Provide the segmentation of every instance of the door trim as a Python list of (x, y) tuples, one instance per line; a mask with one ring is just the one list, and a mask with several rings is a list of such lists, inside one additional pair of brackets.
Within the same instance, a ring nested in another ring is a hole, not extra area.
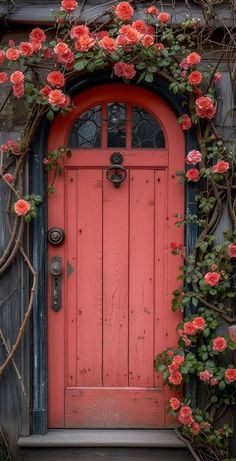
[[(34, 268), (39, 275), (35, 292), (32, 320), (32, 368), (31, 372), (32, 380), (32, 402), (31, 406), (32, 410), (32, 434), (45, 434), (48, 428), (47, 419), (47, 303), (47, 266), (44, 261), (47, 261), (47, 203), (44, 201), (42, 205), (38, 208), (37, 218), (31, 222), (30, 240), (31, 254)], [(41, 123), (32, 146), (32, 154), (30, 158), (30, 189), (37, 195), (44, 195), (47, 185), (47, 180), (44, 169), (43, 160), (47, 147), (47, 141), (50, 125), (50, 123), (45, 117)], [(176, 114), (177, 117), (183, 114), (183, 105), (184, 97), (174, 95), (170, 92), (166, 83), (158, 78), (158, 80), (148, 85), (139, 85), (153, 92), (165, 100)], [(102, 72), (80, 81), (72, 82), (67, 91), (72, 96), (96, 84), (112, 83), (108, 72)], [(186, 189), (185, 198), (185, 210), (193, 214), (198, 214), (197, 205), (194, 197), (196, 187), (194, 184)], [(185, 231), (185, 243), (187, 254), (190, 252), (197, 238), (197, 225), (193, 224), (186, 224)], [(193, 130), (185, 132), (185, 137), (186, 153), (197, 147)], [(185, 394), (190, 395), (193, 404), (196, 398), (196, 389), (194, 381), (190, 382), (185, 389)], [(193, 306), (188, 306), (187, 313), (192, 312)], [(121, 82), (114, 79), (113, 81)]]

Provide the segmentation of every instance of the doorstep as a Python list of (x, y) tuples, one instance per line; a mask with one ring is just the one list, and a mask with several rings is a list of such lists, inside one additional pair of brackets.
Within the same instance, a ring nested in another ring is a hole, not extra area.
[(164, 429), (156, 430), (143, 430), (111, 429), (51, 429), (44, 435), (33, 435), (20, 437), (18, 441), (18, 446), (22, 448), (32, 448), (75, 447), (143, 447), (152, 448), (156, 447), (161, 448), (186, 448), (183, 442), (179, 440), (174, 430), (168, 430)]

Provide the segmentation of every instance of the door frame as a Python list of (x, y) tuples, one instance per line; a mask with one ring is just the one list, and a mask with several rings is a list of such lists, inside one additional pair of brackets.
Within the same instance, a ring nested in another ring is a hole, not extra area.
[[(45, 200), (38, 210), (36, 219), (32, 221), (30, 232), (30, 246), (33, 265), (36, 271), (39, 275), (36, 288), (33, 306), (32, 323), (32, 327), (31, 382), (31, 408), (32, 410), (31, 433), (36, 434), (45, 434), (48, 428), (47, 419), (47, 266), (44, 261), (47, 261), (47, 204)], [(30, 188), (35, 194), (43, 196), (47, 186), (47, 178), (45, 174), (43, 162), (47, 148), (47, 140), (50, 127), (50, 123), (45, 117), (41, 123), (32, 146), (32, 153), (29, 164), (30, 176)], [(183, 107), (184, 97), (174, 95), (169, 91), (167, 82), (159, 79), (151, 84), (140, 84), (139, 86), (153, 92), (164, 100), (176, 114), (176, 119), (184, 113)], [(73, 96), (97, 84), (111, 83), (109, 72), (102, 72), (88, 77), (80, 81), (73, 81), (66, 91)], [(185, 210), (193, 214), (198, 214), (197, 204), (194, 197), (196, 189), (196, 184), (188, 185), (185, 191)], [(197, 238), (197, 224), (186, 224), (185, 229), (185, 243), (187, 255), (190, 252)], [(190, 130), (185, 133), (185, 139), (186, 153), (197, 147), (193, 130)], [(196, 390), (194, 380), (190, 382), (185, 388), (185, 394), (191, 397), (193, 404), (196, 399)], [(188, 315), (195, 309), (190, 305), (187, 307)], [(113, 79), (112, 82), (121, 82), (117, 79)]]

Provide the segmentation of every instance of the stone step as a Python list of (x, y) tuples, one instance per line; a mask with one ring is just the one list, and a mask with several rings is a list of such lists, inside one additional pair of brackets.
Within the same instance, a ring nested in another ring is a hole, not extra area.
[(178, 438), (173, 430), (75, 430), (49, 430), (47, 434), (43, 435), (34, 435), (27, 437), (21, 437), (18, 442), (20, 449), (20, 461), (27, 461), (109, 461), (193, 461), (193, 457)]

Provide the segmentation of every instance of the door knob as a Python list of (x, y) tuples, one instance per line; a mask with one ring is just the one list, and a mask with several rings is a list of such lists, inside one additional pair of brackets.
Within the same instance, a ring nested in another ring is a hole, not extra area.
[(113, 183), (114, 187), (118, 188), (121, 184), (126, 178), (127, 177), (127, 173), (126, 169), (122, 166), (123, 160), (123, 156), (119, 152), (115, 152), (110, 156), (110, 161), (111, 165), (107, 168), (106, 176), (109, 181)]
[(54, 245), (59, 245), (64, 242), (65, 237), (65, 233), (63, 229), (59, 227), (53, 227), (49, 229), (47, 235), (49, 243), (50, 243)]

